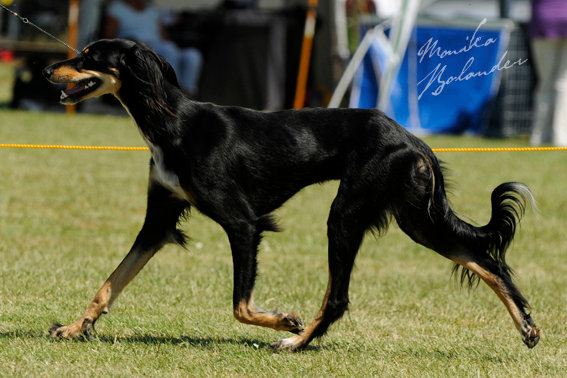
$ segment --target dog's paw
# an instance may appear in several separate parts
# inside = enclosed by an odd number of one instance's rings
[[[278,341],[271,344],[272,348],[276,351],[288,350],[289,351],[297,351],[304,348],[307,345],[304,340],[300,335],[296,335],[288,338],[281,339]]]
[[[293,313],[286,313],[288,314],[283,314],[283,319],[282,321],[285,325],[285,329],[289,331],[290,332],[297,334],[301,333],[304,329],[304,325],[302,320],[297,314]]]
[[[540,330],[534,325],[522,330],[522,338],[523,342],[527,345],[528,348],[534,348],[538,343],[540,339]]]
[[[49,336],[53,338],[62,338],[71,340],[76,339],[83,337],[90,341],[91,337],[89,330],[92,328],[92,323],[88,319],[82,320],[84,321],[74,323],[70,325],[66,326],[56,323],[52,324],[49,330]]]
[[[530,348],[534,348],[538,343],[540,339],[540,331],[535,324],[530,315],[526,315],[520,331],[521,333],[523,342]]]

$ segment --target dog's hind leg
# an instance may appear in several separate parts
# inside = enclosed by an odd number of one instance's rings
[[[511,270],[505,262],[497,260],[480,248],[469,245],[462,244],[451,235],[439,231],[423,232],[428,228],[423,228],[418,232],[414,229],[408,227],[407,221],[403,223],[402,229],[415,240],[421,244],[432,249],[451,260],[463,268],[461,279],[463,283],[468,278],[472,283],[475,279],[473,273],[490,287],[504,304],[521,336],[523,341],[529,348],[533,348],[539,341],[540,332],[527,310],[530,305],[513,282]],[[438,240],[444,240],[443,247],[439,247]],[[419,218],[414,214],[414,220]]]
[[[256,307],[253,298],[253,292],[257,271],[257,249],[261,239],[261,231],[268,229],[275,230],[276,228],[268,215],[256,221],[246,221],[242,220],[223,225],[228,235],[232,251],[234,274],[233,305],[234,317],[241,323],[271,328],[277,330],[299,333],[303,330],[303,324],[301,318],[293,313],[281,313],[266,311]]]
[[[177,222],[182,213],[187,209],[188,203],[172,197],[169,191],[158,184],[150,182],[146,218],[144,224],[128,254],[102,286],[82,316],[75,322],[67,326],[63,326],[59,324],[53,324],[50,330],[50,336],[73,339],[83,335],[89,337],[89,331],[100,316],[108,312],[111,305],[125,287],[163,245],[170,242],[184,244],[185,237],[176,227]]]
[[[457,217],[449,207],[444,192],[440,175],[434,180],[429,180],[432,171],[426,167],[422,159],[417,159],[411,180],[396,202],[394,214],[401,229],[415,241],[450,259],[464,268],[461,278],[463,282],[468,278],[472,283],[476,277],[480,278],[496,293],[507,309],[524,342],[528,347],[533,348],[539,341],[539,331],[527,310],[529,306],[527,301],[513,282],[511,270],[504,258],[507,246],[511,241],[527,200],[531,199],[531,195],[524,185],[516,183],[505,183],[496,188],[492,195],[492,216],[489,223],[482,227],[475,227]],[[437,180],[437,186],[433,194],[431,185],[426,185],[429,181],[434,185]]]
[[[484,258],[480,259],[473,254],[467,253],[462,253],[455,256],[449,257],[454,261],[466,269],[472,272],[482,279],[497,295],[506,307],[517,329],[520,333],[523,341],[529,348],[535,347],[539,341],[540,337],[540,332],[530,315],[526,310],[529,306],[527,301],[514,284],[511,277],[510,270],[506,265],[491,258]]]
[[[379,224],[385,228],[386,222],[385,210],[379,210],[377,204],[366,202],[368,198],[376,198],[377,189],[373,187],[372,194],[339,189],[339,193],[333,202],[328,221],[328,238],[329,278],[327,288],[320,309],[314,319],[308,324],[303,333],[284,339],[272,344],[275,349],[283,349],[294,350],[306,347],[313,339],[323,335],[331,324],[340,318],[348,308],[349,300],[349,286],[350,278],[356,256],[366,231],[371,224]],[[367,214],[372,213],[372,218]]]

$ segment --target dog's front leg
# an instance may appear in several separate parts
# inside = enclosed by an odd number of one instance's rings
[[[227,230],[232,249],[234,272],[234,280],[233,303],[234,317],[242,323],[271,328],[277,330],[299,333],[304,329],[303,323],[300,317],[293,313],[281,313],[263,310],[258,308],[254,305],[253,294],[254,285],[257,272],[257,262],[256,258],[258,245],[260,241],[260,232],[254,225],[243,222],[236,227],[231,228]]]
[[[53,324],[50,330],[50,336],[73,339],[83,335],[90,337],[89,331],[101,314],[108,313],[110,307],[116,298],[125,287],[143,267],[156,252],[153,248],[145,250],[135,245],[122,262],[101,287],[95,297],[81,317],[75,322],[67,326],[59,324]]]
[[[111,305],[124,288],[136,275],[159,249],[166,243],[184,244],[184,236],[176,227],[179,217],[188,207],[188,203],[172,197],[171,192],[156,182],[150,181],[146,218],[143,226],[131,250],[102,286],[82,316],[75,322],[67,326],[54,324],[49,331],[52,337],[76,338],[82,335],[89,336],[89,331],[101,314],[107,313]]]

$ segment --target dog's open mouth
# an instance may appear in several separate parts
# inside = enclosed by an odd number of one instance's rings
[[[100,79],[92,77],[84,80],[79,81],[70,88],[61,91],[60,99],[60,103],[67,105],[68,104],[73,104],[78,102],[88,94],[94,91],[100,86],[102,82]]]

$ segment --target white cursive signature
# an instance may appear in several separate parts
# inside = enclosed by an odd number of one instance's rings
[[[477,37],[476,35],[481,26],[488,22],[485,17],[479,24],[471,37],[468,36],[464,39],[469,42],[460,49],[449,50],[445,50],[437,46],[439,42],[438,40],[433,40],[433,36],[418,50],[419,63],[422,63],[425,57],[431,58],[435,55],[442,59],[448,56],[455,55],[468,52],[472,49],[486,47],[497,42],[497,39],[489,38],[484,41],[481,36]]]
[[[427,82],[423,90],[418,94],[418,101],[433,84],[437,85],[431,93],[432,95],[436,96],[440,95],[447,85],[449,85],[455,82],[460,82],[483,76],[489,76],[495,72],[511,68],[515,66],[520,66],[528,61],[528,59],[519,59],[515,61],[505,60],[507,54],[507,50],[502,56],[498,63],[493,66],[490,70],[473,71],[469,72],[469,69],[474,62],[474,57],[469,58],[463,67],[459,75],[453,76],[449,76],[445,78],[443,76],[447,67],[446,63],[443,67],[440,63],[427,75],[422,80],[417,83],[418,87],[427,80]]]
[[[498,62],[488,70],[470,70],[475,60],[474,57],[469,58],[462,68],[459,75],[445,76],[445,72],[448,66],[447,64],[438,63],[436,67],[420,81],[417,83],[418,87],[423,84],[426,86],[419,92],[418,100],[433,86],[431,94],[435,96],[440,95],[447,86],[456,82],[461,82],[484,76],[488,76],[496,72],[522,65],[528,61],[528,59],[521,59],[511,62],[506,58],[508,52],[505,51]],[[464,39],[469,42],[459,49],[449,50],[445,50],[438,46],[438,40],[429,39],[418,51],[419,63],[423,62],[424,58],[431,58],[435,56],[441,59],[454,55],[468,52],[476,48],[486,47],[497,42],[496,38],[489,38],[485,40],[481,37],[477,37],[476,34],[482,25],[486,24],[486,19],[483,19],[479,24],[470,38],[468,36]]]

